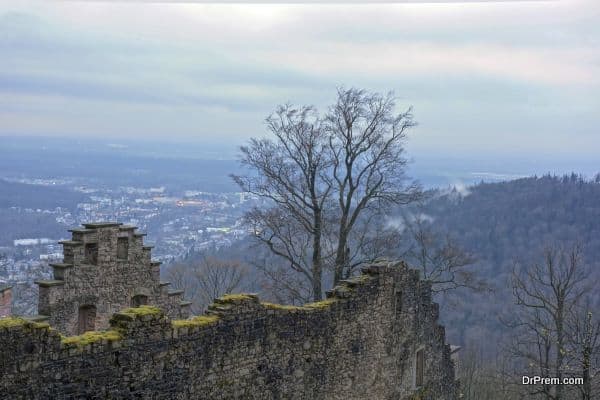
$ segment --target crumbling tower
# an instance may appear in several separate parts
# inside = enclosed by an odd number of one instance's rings
[[[145,234],[136,232],[137,227],[110,222],[84,224],[82,228],[70,230],[73,239],[60,242],[63,246],[63,263],[49,264],[53,269],[53,279],[36,281],[39,286],[38,319],[45,320],[62,333],[70,335],[80,334],[86,331],[105,329],[109,327],[109,319],[114,313],[126,308],[148,304],[160,307],[172,318],[187,318],[190,303],[182,301],[183,290],[168,290],[169,282],[160,282],[160,262],[151,261],[151,246],[144,245],[143,240]]]

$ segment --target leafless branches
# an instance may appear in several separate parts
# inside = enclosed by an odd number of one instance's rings
[[[513,294],[518,310],[510,324],[517,331],[511,351],[516,358],[526,363],[530,373],[541,376],[561,379],[570,376],[580,377],[585,371],[583,366],[591,364],[591,352],[597,351],[597,328],[588,317],[581,318],[579,309],[583,299],[591,287],[588,271],[583,267],[580,248],[576,246],[567,251],[557,248],[547,248],[544,253],[544,263],[536,263],[527,268],[522,269],[515,267],[512,280]],[[533,387],[529,394],[539,396],[545,399],[558,400],[568,398],[565,386],[545,384]],[[588,368],[587,382],[589,384],[591,368]],[[580,397],[586,399],[591,397]]]
[[[255,172],[255,175],[243,176],[232,176],[236,183],[245,191],[252,193],[270,201],[273,207],[266,210],[254,209],[246,215],[246,221],[251,227],[255,237],[264,244],[275,254],[283,258],[293,270],[305,275],[312,285],[314,299],[320,299],[322,294],[323,256],[323,247],[322,243],[325,207],[331,192],[331,187],[323,177],[329,166],[330,161],[325,150],[326,138],[321,126],[320,118],[312,107],[293,108],[290,104],[279,107],[266,121],[269,130],[276,139],[252,139],[249,145],[241,147],[241,163]]]
[[[313,297],[316,301],[322,297],[323,270],[331,266],[334,276],[334,283],[351,274],[357,266],[380,255],[382,239],[373,228],[377,220],[391,205],[408,203],[419,197],[421,192],[416,184],[407,182],[405,175],[407,161],[404,157],[404,142],[407,130],[415,125],[410,110],[400,113],[395,113],[395,98],[390,94],[385,96],[356,89],[339,89],[336,103],[321,117],[313,107],[280,106],[266,121],[273,139],[252,139],[248,145],[241,147],[241,162],[254,174],[232,177],[242,189],[269,201],[271,209],[254,209],[246,215],[246,221],[257,239],[278,256],[294,271],[302,275],[311,283]]]
[[[568,360],[570,367],[568,372],[583,378],[584,384],[577,387],[582,400],[592,400],[594,395],[600,393],[600,321],[598,318],[597,310],[588,301],[585,304],[575,308],[570,314],[567,320],[567,334],[569,345],[572,350],[568,355]]]
[[[408,246],[404,250],[402,255],[412,266],[416,267],[421,271],[423,278],[432,282],[432,288],[434,292],[444,292],[462,287],[479,291],[489,288],[482,280],[478,279],[472,267],[477,259],[460,247],[450,235],[443,237],[436,232],[421,212],[413,215],[407,215],[403,217],[404,230]]]
[[[246,267],[238,261],[222,260],[211,257],[205,257],[199,261],[187,264],[176,264],[167,269],[166,277],[171,283],[173,287],[180,289],[184,289],[186,298],[192,302],[193,312],[198,313],[202,312],[214,299],[228,293],[233,292],[241,288],[242,281],[247,272]]]
[[[411,110],[395,114],[395,98],[390,92],[385,96],[356,89],[339,89],[337,102],[330,109],[325,118],[324,127],[328,134],[328,146],[332,161],[332,170],[328,178],[334,189],[334,197],[337,204],[336,212],[338,219],[336,226],[338,242],[334,264],[334,284],[342,279],[348,260],[348,241],[361,215],[372,211],[379,213],[395,204],[406,204],[416,200],[422,195],[419,187],[413,183],[408,184],[405,174],[407,163],[404,153],[404,142],[408,129],[415,126]]]

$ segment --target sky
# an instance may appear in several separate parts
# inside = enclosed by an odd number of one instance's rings
[[[600,147],[600,4],[597,0],[558,0],[554,1],[454,2],[375,4],[250,4],[118,1],[0,2],[0,136],[52,136],[105,139],[113,143],[124,140],[241,144],[250,137],[266,135],[264,119],[279,103],[312,104],[322,110],[334,101],[337,86],[358,87],[381,92],[393,91],[398,99],[398,111],[412,105],[418,126],[409,133],[409,148],[414,154],[465,157],[542,157],[564,160],[597,160]]]

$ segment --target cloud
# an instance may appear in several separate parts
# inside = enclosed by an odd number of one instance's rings
[[[600,3],[578,0],[535,3],[348,5],[246,5],[84,2],[23,2],[0,5],[0,132],[42,133],[47,131],[86,135],[145,137],[149,135],[199,139],[228,137],[237,140],[264,133],[263,119],[277,104],[289,101],[323,107],[332,102],[336,85],[359,86],[381,91],[396,90],[401,108],[413,104],[419,125],[410,144],[425,153],[434,148],[441,152],[472,151],[523,151],[547,147],[548,151],[588,151],[599,143],[593,127],[600,124],[598,90],[600,75]]]
[[[314,45],[310,50],[288,51],[284,57],[277,51],[257,51],[258,57],[269,63],[279,62],[291,70],[298,70],[319,75],[348,78],[353,75],[362,74],[386,77],[395,74],[402,74],[425,79],[445,77],[476,76],[518,80],[531,84],[569,85],[576,84],[587,85],[600,83],[600,54],[590,49],[530,50],[488,45],[451,46],[431,43],[416,43],[397,42],[385,44],[336,44]]]
[[[385,229],[394,229],[401,233],[418,220],[422,223],[430,224],[434,222],[435,218],[425,213],[420,213],[416,214],[408,212],[405,216],[396,216],[387,218],[385,222]]]
[[[401,217],[389,217],[385,222],[385,229],[394,229],[401,233],[406,229],[406,225],[404,219]]]
[[[457,182],[452,185],[453,189],[457,193],[462,197],[470,196],[471,192],[467,185],[466,185],[462,182]]]

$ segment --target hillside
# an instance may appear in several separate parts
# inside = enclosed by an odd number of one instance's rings
[[[87,196],[61,186],[54,186],[36,185],[11,182],[0,179],[0,208],[8,208],[13,207],[50,210],[60,207],[70,209],[75,208],[77,204],[86,200]]]
[[[440,229],[452,233],[461,244],[494,266],[499,266],[516,259],[526,259],[540,250],[546,245],[555,242],[579,242],[584,246],[586,254],[590,260],[598,259],[600,255],[600,182],[587,181],[576,175],[560,177],[547,176],[527,178],[501,183],[482,183],[470,188],[470,194],[461,197],[456,192],[438,196],[427,204],[426,212],[434,218],[435,224]],[[493,268],[488,273],[498,270]]]
[[[510,286],[510,276],[515,263],[528,264],[538,260],[544,248],[551,245],[568,246],[578,242],[582,247],[584,260],[595,272],[589,279],[598,279],[598,262],[600,256],[600,179],[587,181],[576,174],[560,177],[550,176],[534,177],[499,183],[481,183],[470,188],[466,196],[454,191],[447,192],[438,191],[435,197],[425,205],[424,211],[437,231],[450,234],[464,248],[477,258],[476,270],[494,288],[492,293],[475,294],[463,291],[459,296],[458,305],[446,298],[446,312],[442,313],[448,327],[450,339],[462,344],[482,344],[492,339],[500,340],[505,329],[499,321],[499,316],[510,312],[513,302]]]
[[[87,196],[69,189],[63,186],[53,186],[35,185],[10,182],[0,179],[0,246],[10,246],[15,238],[23,238],[48,237],[58,239],[64,235],[65,227],[58,223],[54,215],[49,212],[59,207],[70,210],[75,209],[76,205],[87,200]],[[44,210],[48,212],[32,212],[32,210]]]

